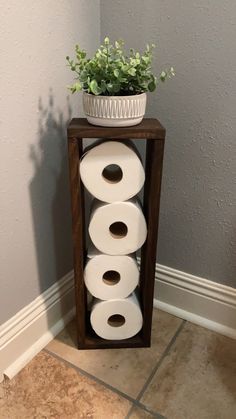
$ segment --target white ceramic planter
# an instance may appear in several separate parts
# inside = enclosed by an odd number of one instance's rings
[[[89,123],[100,126],[121,127],[131,126],[139,124],[142,120],[145,114],[147,95],[144,93],[138,95],[124,96],[97,96],[83,92],[83,102],[84,112]]]

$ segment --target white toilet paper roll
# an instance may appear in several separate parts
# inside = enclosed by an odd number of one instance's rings
[[[90,319],[93,330],[95,331],[97,335],[105,339],[112,340],[118,340],[130,338],[138,333],[142,329],[143,320],[141,310],[135,292],[132,295],[125,299],[116,299],[104,301],[96,300],[92,307]]]
[[[128,200],[139,192],[143,186],[145,178],[145,173],[140,159],[134,149],[121,142],[115,141],[106,141],[90,149],[82,158],[80,165],[80,174],[82,181],[89,192],[95,197],[102,201],[111,203],[111,202]]]
[[[84,271],[84,280],[87,288],[92,295],[102,300],[105,300],[117,298],[125,298],[132,293],[138,284],[139,276],[139,272],[136,260],[133,256],[117,256],[105,255],[97,251],[97,254],[93,257],[88,259]]]
[[[134,252],[142,246],[146,238],[147,232],[146,222],[140,206],[137,201],[133,200],[122,202],[117,202],[106,204],[103,202],[95,200],[92,208],[89,226],[88,229],[90,237],[95,247],[103,253],[111,255],[126,255]]]

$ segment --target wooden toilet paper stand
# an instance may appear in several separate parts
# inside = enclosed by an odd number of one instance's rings
[[[116,128],[107,128],[90,125],[85,118],[74,118],[70,123],[68,127],[69,168],[70,176],[72,222],[73,232],[74,264],[75,295],[76,307],[76,319],[78,342],[78,349],[120,348],[129,347],[149,347],[151,343],[151,332],[155,275],[156,253],[157,242],[162,170],[165,136],[165,130],[157,119],[145,119],[138,125],[132,127]],[[140,283],[140,301],[143,318],[143,326],[140,332],[132,338],[117,341],[101,339],[91,328],[87,306],[86,289],[84,284],[83,273],[86,257],[85,234],[84,188],[80,178],[79,171],[80,159],[83,153],[83,142],[84,138],[103,138],[112,140],[133,139],[139,140],[146,139],[146,157],[145,170],[146,178],[144,186],[143,212],[146,219],[148,232],[146,240],[141,250]]]

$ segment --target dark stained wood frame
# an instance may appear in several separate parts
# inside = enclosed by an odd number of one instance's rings
[[[71,121],[67,129],[68,137],[69,163],[71,198],[72,225],[73,235],[74,260],[76,317],[78,344],[79,349],[117,348],[132,347],[149,347],[151,343],[151,332],[155,273],[156,251],[157,244],[160,198],[162,171],[165,137],[165,130],[157,120],[145,118],[140,124],[132,127],[118,128],[107,128],[90,125],[85,118],[76,118]],[[86,299],[86,291],[83,278],[83,273],[86,256],[85,238],[84,190],[79,174],[79,165],[83,150],[83,138],[104,138],[112,140],[133,139],[146,139],[146,162],[145,166],[146,176],[144,191],[143,210],[147,223],[148,232],[146,241],[141,250],[140,288],[141,302],[141,307],[143,315],[143,328],[137,335],[131,338],[117,341],[106,340],[99,337],[94,333],[90,325]]]

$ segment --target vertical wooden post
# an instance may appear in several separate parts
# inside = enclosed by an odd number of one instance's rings
[[[85,251],[84,247],[85,239],[84,223],[85,225],[84,208],[84,192],[82,183],[80,179],[79,170],[80,159],[82,155],[82,138],[68,138],[69,165],[70,179],[71,201],[72,226],[73,234],[74,265],[75,300],[76,304],[76,320],[77,328],[78,346],[83,345],[85,340],[86,320],[86,307],[87,305],[85,287],[83,279],[84,257]]]
[[[144,187],[144,196],[143,209],[147,224],[147,228],[148,232],[146,241],[143,246],[141,252],[140,290],[143,314],[143,322],[145,326],[143,329],[143,337],[146,344],[150,346],[152,320],[153,302],[155,279],[156,254],[158,231],[161,184],[162,174],[162,167],[164,148],[164,141],[154,139],[146,141],[146,179]]]

